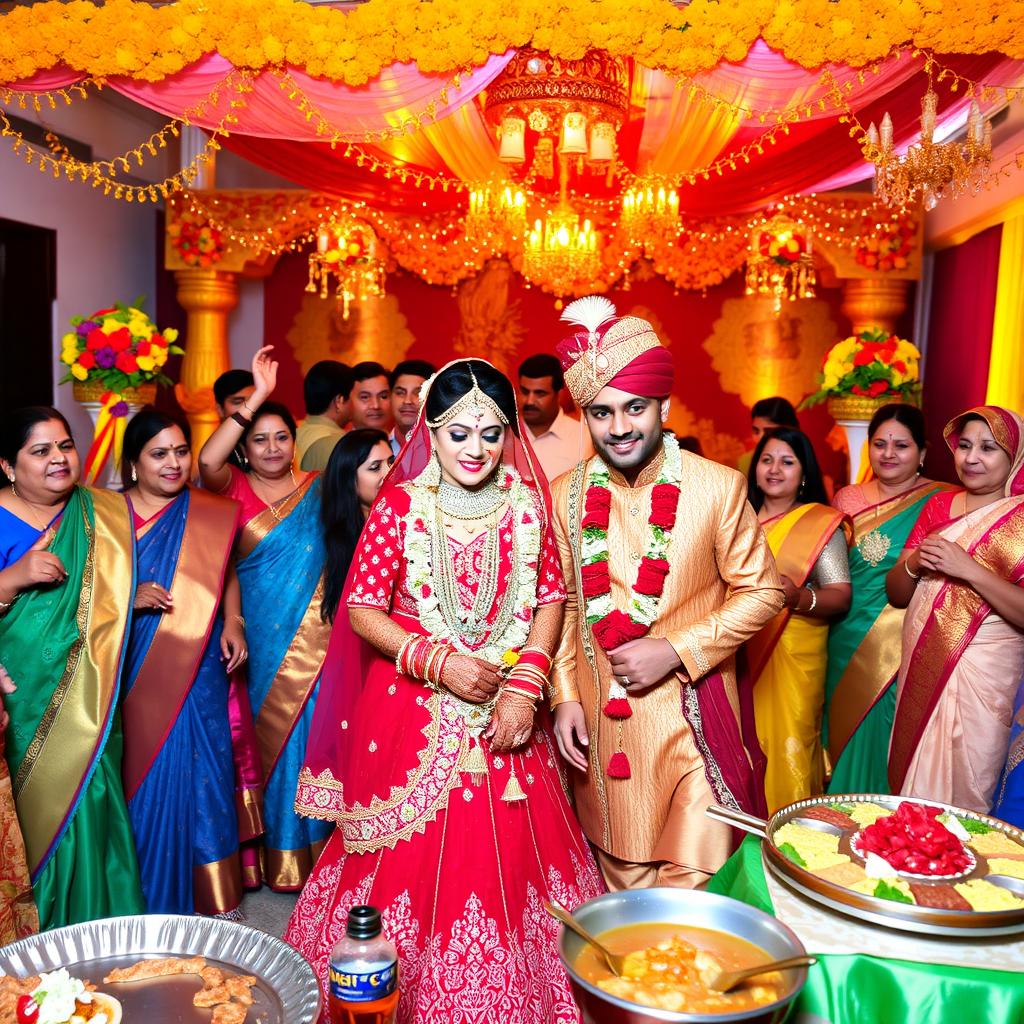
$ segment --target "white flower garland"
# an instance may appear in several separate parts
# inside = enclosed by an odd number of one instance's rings
[[[466,646],[456,624],[448,624],[441,614],[435,584],[430,527],[436,512],[437,493],[435,488],[413,481],[407,488],[410,498],[410,510],[403,520],[409,589],[416,602],[419,620],[432,639],[448,641],[456,650],[501,665],[507,651],[520,649],[526,644],[532,624],[538,577],[541,546],[540,518],[532,492],[514,469],[503,467],[498,470],[497,487],[509,492],[508,499],[513,511],[517,554],[510,581],[516,589],[512,619],[502,636],[490,636],[482,646],[474,649]]]
[[[583,564],[608,562],[610,556],[608,531],[590,528],[583,531],[581,542],[581,559]],[[660,600],[658,596],[637,593],[635,583],[631,588],[628,607],[624,610],[637,622],[650,627],[657,618]],[[666,436],[664,440],[664,458],[655,485],[670,484],[678,487],[681,481],[682,459],[679,447],[673,438]],[[650,525],[645,554],[650,559],[665,560],[671,539],[670,531]],[[609,592],[585,600],[586,622],[591,625],[601,620],[616,608]],[[584,494],[593,486],[609,489],[609,468],[599,457],[594,457],[585,481]]]

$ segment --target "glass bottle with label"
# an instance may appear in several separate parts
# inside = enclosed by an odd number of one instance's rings
[[[345,935],[340,938],[331,954],[328,980],[330,1021],[334,1024],[394,1024],[399,994],[397,954],[394,945],[381,934],[380,912],[371,906],[360,905],[351,908],[348,915]]]

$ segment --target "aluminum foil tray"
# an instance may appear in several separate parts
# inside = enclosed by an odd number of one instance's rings
[[[311,967],[296,951],[281,940],[247,926],[225,920],[193,916],[141,915],[107,919],[69,926],[18,941],[0,949],[0,972],[25,977],[65,966],[73,976],[88,980],[123,1003],[124,1024],[209,1024],[212,1010],[193,1007],[192,996],[202,986],[198,976],[188,975],[131,983],[103,984],[103,977],[114,967],[126,967],[144,958],[205,956],[209,964],[232,972],[256,976],[258,981],[252,990],[254,1001],[246,1018],[246,1024],[314,1024],[321,1010],[320,988]]]

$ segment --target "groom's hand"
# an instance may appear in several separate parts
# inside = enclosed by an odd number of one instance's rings
[[[663,681],[682,664],[670,641],[664,638],[645,637],[627,642],[608,654],[613,673],[619,677],[628,692],[638,693],[654,687]]]
[[[588,768],[587,748],[589,744],[585,716],[581,703],[573,701],[558,704],[554,710],[554,730],[559,750],[563,758],[572,766],[585,773]]]

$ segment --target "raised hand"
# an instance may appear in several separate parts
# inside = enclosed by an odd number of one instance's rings
[[[255,385],[255,390],[253,396],[254,408],[273,393],[276,387],[279,362],[270,359],[274,345],[261,347],[253,357],[251,368]]]
[[[469,703],[485,703],[494,696],[502,680],[501,674],[497,666],[483,660],[467,655],[453,654],[448,657],[440,682],[451,692]]]

